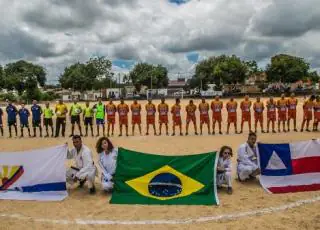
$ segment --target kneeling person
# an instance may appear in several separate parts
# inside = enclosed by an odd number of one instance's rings
[[[82,144],[82,141],[80,136],[78,135],[74,135],[72,139],[74,147],[71,151],[68,151],[67,158],[68,159],[74,159],[76,166],[71,168],[67,170],[67,181],[71,183],[75,182],[79,182],[81,187],[83,186],[86,181],[90,190],[90,194],[94,194],[96,190],[95,189],[94,182],[96,174],[97,171],[93,161],[92,154],[91,150],[86,146]]]
[[[99,157],[99,165],[102,172],[101,173],[101,182],[103,190],[107,191],[108,192],[112,190],[114,185],[113,178],[116,168],[116,162],[118,153],[118,149],[114,147],[110,140],[106,137],[102,137],[97,141],[96,148],[97,152],[100,156]]]

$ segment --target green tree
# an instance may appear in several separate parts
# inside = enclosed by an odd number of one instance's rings
[[[169,81],[168,76],[168,72],[166,68],[164,66],[160,65],[153,65],[146,63],[138,63],[130,72],[127,78],[126,77],[126,81],[131,81],[135,87],[138,93],[141,89],[141,86],[146,86],[149,88],[162,88],[167,86]]]
[[[0,90],[4,88],[5,84],[4,81],[4,73],[3,68],[0,64]]]
[[[280,54],[271,58],[271,63],[267,65],[266,70],[267,75],[269,83],[270,82],[280,82],[293,83],[305,77],[310,77],[314,78],[315,74],[312,72],[310,72],[310,65],[302,58],[284,54]]]
[[[42,66],[27,62],[22,60],[16,62],[7,64],[4,69],[4,87],[9,90],[13,90],[13,89],[17,90],[20,97],[24,91],[27,90],[31,91],[38,87],[38,83],[40,86],[44,86],[46,81],[46,71]]]

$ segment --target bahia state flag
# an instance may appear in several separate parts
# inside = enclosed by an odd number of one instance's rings
[[[216,152],[195,155],[179,156],[168,156],[147,154],[128,150],[119,147],[116,172],[114,178],[114,189],[110,203],[115,204],[139,204],[178,205],[218,205],[219,201],[217,196],[216,185],[216,172],[217,156]]]
[[[287,193],[320,190],[320,140],[312,140],[308,141],[304,141],[286,144],[258,144],[259,160],[261,171],[260,182],[264,189],[271,193]]]
[[[67,151],[67,145],[63,145],[50,148],[19,152],[12,152],[0,153],[0,199],[13,200],[27,200],[50,201],[60,201],[66,198],[68,195],[66,187],[66,175],[65,162]]]

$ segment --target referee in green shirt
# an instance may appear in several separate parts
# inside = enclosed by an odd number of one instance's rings
[[[93,131],[93,121],[94,113],[93,108],[90,108],[90,106],[89,102],[86,102],[86,105],[84,109],[83,116],[84,123],[85,127],[85,137],[89,136],[88,135],[88,127],[90,124],[91,133],[92,137],[94,136]]]
[[[46,102],[45,107],[43,111],[44,113],[44,125],[46,129],[46,136],[44,137],[49,137],[49,129],[48,131],[49,126],[51,127],[52,135],[53,138],[54,136],[53,119],[52,119],[54,114],[53,110],[50,108],[50,104]]]
[[[71,120],[72,128],[70,137],[72,137],[74,134],[74,128],[75,124],[77,124],[80,132],[80,136],[84,136],[82,134],[82,130],[80,120],[80,114],[82,113],[82,109],[80,105],[77,102],[77,100],[74,100],[74,104],[71,107],[69,114],[71,118]]]

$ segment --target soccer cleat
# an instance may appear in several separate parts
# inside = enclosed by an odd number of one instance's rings
[[[93,188],[90,188],[89,193],[92,195],[96,193],[96,191],[95,187],[91,187]]]
[[[232,187],[228,187],[227,190],[227,194],[231,195],[233,192]]]

